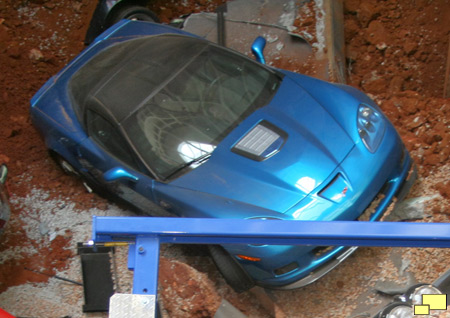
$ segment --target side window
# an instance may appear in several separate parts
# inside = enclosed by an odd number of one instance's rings
[[[118,159],[138,170],[136,162],[128,146],[126,141],[110,122],[100,115],[92,110],[87,110],[87,125],[88,133],[99,145]]]

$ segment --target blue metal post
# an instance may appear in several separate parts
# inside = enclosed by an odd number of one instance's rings
[[[136,237],[136,244],[129,251],[134,254],[133,256],[134,264],[129,264],[129,268],[134,270],[133,287],[133,294],[144,294],[157,295],[157,279],[158,275],[159,253],[160,242],[157,237]]]

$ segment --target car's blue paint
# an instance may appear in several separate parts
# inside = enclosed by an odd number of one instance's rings
[[[321,184],[335,169],[353,147],[353,143],[346,133],[320,105],[311,96],[287,77],[271,103],[265,107],[253,113],[222,141],[208,161],[193,171],[173,181],[173,185],[198,191],[223,196],[234,200],[241,201],[263,208],[283,213],[303,199],[314,188],[308,189],[301,185],[301,179],[308,178],[314,181],[315,187]],[[277,127],[281,127],[288,135],[287,140],[281,151],[270,158],[257,164],[253,160],[234,153],[230,150],[238,139],[249,131],[261,120],[267,120]],[[248,191],[250,186],[252,190]]]
[[[140,179],[138,177],[122,168],[114,168],[104,173],[104,177],[105,181],[109,182],[116,181],[122,179],[127,179],[136,182]]]
[[[43,86],[31,100],[31,117],[34,124],[44,137],[47,147],[70,163],[81,175],[92,183],[117,195],[144,210],[154,203],[159,204],[176,215],[187,217],[250,218],[271,218],[305,220],[356,220],[383,188],[385,196],[371,220],[378,220],[405,180],[412,163],[396,131],[386,118],[386,130],[378,150],[372,154],[363,144],[357,130],[357,111],[360,104],[364,103],[381,112],[378,107],[366,95],[355,89],[344,85],[326,83],[303,75],[282,71],[284,77],[281,85],[270,103],[251,114],[223,139],[205,163],[171,181],[158,180],[149,170],[135,171],[112,156],[87,135],[80,116],[72,109],[67,87],[69,80],[77,70],[101,50],[117,42],[138,36],[165,33],[188,34],[178,29],[151,23],[124,20],[102,34],[73,61]],[[297,281],[342,252],[342,248],[336,248],[316,257],[312,246],[256,246],[226,245],[227,250],[233,255],[241,254],[263,258],[260,262],[240,261],[256,282],[264,286],[280,287]],[[268,159],[259,162],[230,151],[242,137],[264,119],[285,132],[287,137],[280,151]],[[300,266],[295,270],[277,277],[273,270],[295,261]]]

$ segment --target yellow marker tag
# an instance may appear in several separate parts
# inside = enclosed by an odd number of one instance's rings
[[[105,248],[106,247],[121,246],[127,246],[130,244],[127,242],[106,242],[108,243],[104,243]]]
[[[428,305],[415,305],[414,308],[414,315],[429,315],[430,311],[430,306]]]
[[[446,310],[447,306],[446,304],[447,300],[447,296],[446,294],[442,294],[434,295],[436,294],[431,294],[427,295],[425,293],[422,297],[423,301],[422,300],[423,305],[429,305],[430,309],[433,310]]]

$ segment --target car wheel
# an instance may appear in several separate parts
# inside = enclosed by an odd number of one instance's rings
[[[109,21],[110,26],[118,22],[123,19],[136,20],[152,22],[159,22],[158,17],[150,10],[142,6],[136,6],[128,6],[122,7],[111,13],[111,17]]]
[[[237,260],[232,257],[224,248],[218,245],[209,245],[208,247],[212,258],[217,267],[229,285],[238,293],[246,291],[253,287],[255,284],[253,280],[249,275],[242,267]]]

